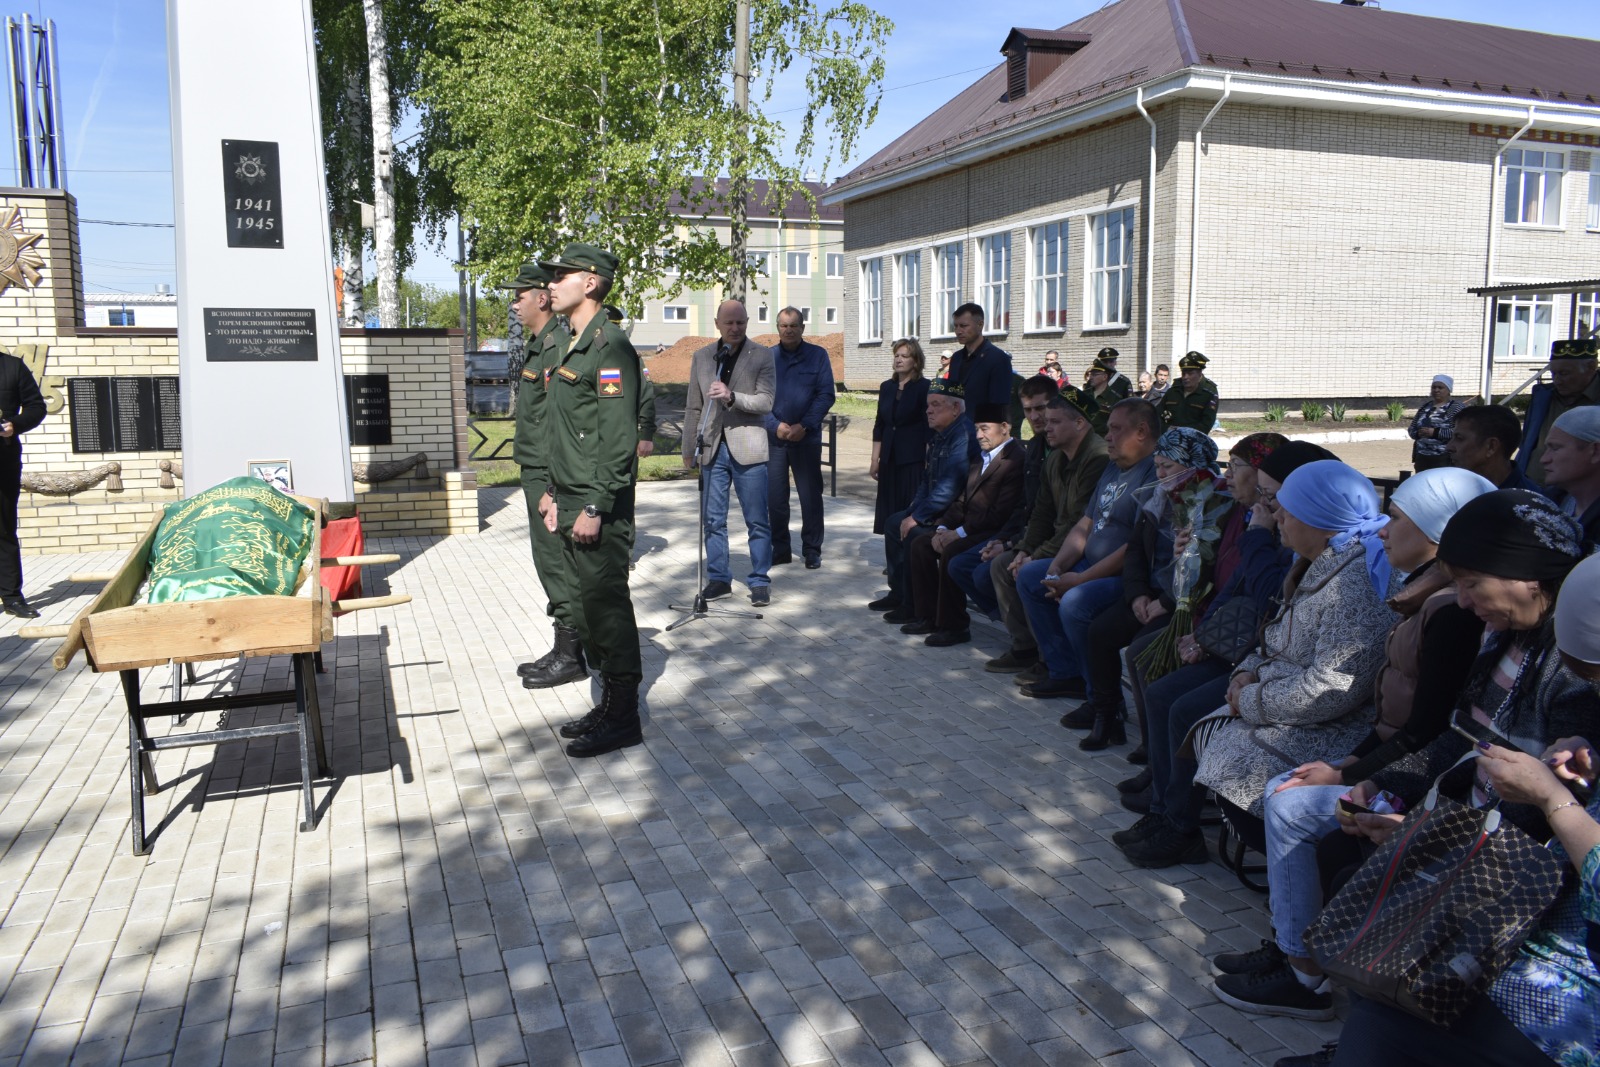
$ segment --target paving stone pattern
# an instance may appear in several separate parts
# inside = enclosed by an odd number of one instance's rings
[[[578,684],[532,695],[518,686],[514,664],[549,645],[519,494],[485,490],[486,529],[478,538],[402,539],[372,545],[404,556],[368,584],[416,597],[411,605],[341,618],[320,683],[336,778],[317,784],[321,826],[298,833],[297,753],[292,737],[166,752],[155,758],[164,789],[147,803],[153,854],[130,855],[125,719],[117,677],[49,667],[54,644],[17,639],[15,619],[0,627],[0,1064],[335,1065],[965,1064],[1252,1065],[1317,1048],[1337,1027],[1246,1016],[1213,999],[1206,960],[1218,950],[1253,947],[1268,928],[1262,903],[1217,865],[1131,871],[1108,836],[1130,822],[1110,784],[1131,772],[1119,755],[1086,756],[1055,722],[1065,705],[1019,699],[1010,678],[982,671],[1004,634],[980,626],[977,644],[934,652],[860,607],[880,589],[881,548],[865,504],[830,499],[824,569],[778,568],[765,619],[708,618],[664,634],[695,586],[695,487],[676,483],[642,486],[639,560],[632,588],[646,644],[647,744],[593,761],[568,760],[554,727],[588,709],[593,693]],[[50,622],[66,622],[92,593],[66,575],[118,562],[100,555],[28,558],[28,587]],[[286,685],[289,660],[279,657],[207,664],[191,692]],[[170,697],[170,670],[145,672],[146,700]],[[232,725],[282,718],[283,708],[233,712]]]

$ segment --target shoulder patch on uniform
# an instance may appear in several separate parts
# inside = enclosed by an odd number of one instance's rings
[[[523,379],[534,381],[541,381],[541,376],[536,372],[525,367],[520,374]]]
[[[562,378],[568,382],[573,383],[578,381],[580,377],[577,372],[566,366],[557,368],[556,373]]]
[[[620,368],[603,368],[598,371],[599,392],[601,396],[614,397],[623,395],[623,391]]]

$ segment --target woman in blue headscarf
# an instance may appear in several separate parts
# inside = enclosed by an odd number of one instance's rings
[[[1285,480],[1275,496],[1282,542],[1298,556],[1285,583],[1283,608],[1264,630],[1258,649],[1239,664],[1231,678],[1225,713],[1232,717],[1221,728],[1204,730],[1197,781],[1217,792],[1221,798],[1259,818],[1263,810],[1263,789],[1270,780],[1302,764],[1351,751],[1371,726],[1374,683],[1385,658],[1384,639],[1397,617],[1385,602],[1392,571],[1377,532],[1388,522],[1370,480],[1341,461],[1323,460],[1300,466]]]

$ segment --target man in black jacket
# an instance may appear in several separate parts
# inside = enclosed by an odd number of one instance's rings
[[[22,618],[36,618],[39,614],[23,598],[20,545],[17,534],[18,508],[21,487],[22,455],[20,435],[33,429],[44,420],[45,403],[37,384],[25,363],[17,357],[0,351],[0,611]]]

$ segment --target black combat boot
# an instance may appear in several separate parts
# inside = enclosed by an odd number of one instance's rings
[[[588,678],[588,670],[577,630],[557,624],[555,628],[555,641],[548,662],[542,667],[543,660],[527,665],[528,669],[519,668],[523,686],[529,689],[549,688]]]
[[[603,678],[604,691],[598,721],[589,732],[571,742],[565,750],[568,755],[577,758],[592,757],[642,743],[642,729],[639,714],[637,685],[622,685]]]
[[[560,726],[558,731],[561,736],[570,739],[578,738],[590,732],[602,721],[607,711],[607,703],[613,691],[611,687],[603,685],[600,702],[582,717],[568,722]]]

